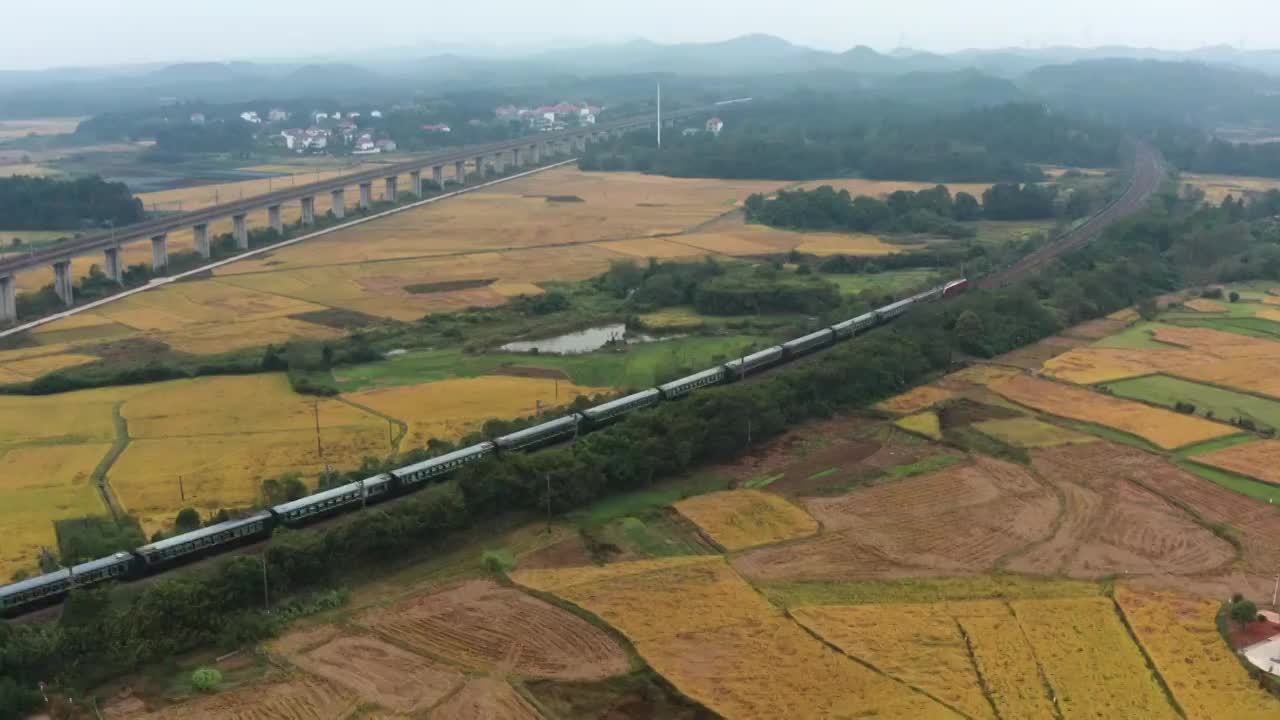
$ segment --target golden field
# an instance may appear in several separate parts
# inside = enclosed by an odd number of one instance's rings
[[[0,448],[0,525],[4,530],[4,542],[0,544],[0,584],[5,584],[17,570],[35,568],[40,547],[57,548],[53,522],[64,518],[103,513],[107,510],[89,476],[111,447],[109,443],[87,443],[83,444]]]
[[[775,494],[749,489],[742,489],[705,494],[685,499],[674,504],[675,509],[698,526],[714,541],[726,550],[733,551],[813,535],[818,529],[818,523],[803,510]]]
[[[32,134],[39,135],[45,135],[66,134],[74,132],[83,118],[77,117],[48,117],[17,120],[0,120],[0,142],[23,138]]]
[[[1203,298],[1198,298],[1184,303],[1184,306],[1192,310],[1203,313],[1221,313],[1226,312],[1227,307],[1221,303],[1211,300]]]
[[[876,408],[887,412],[907,414],[918,412],[944,401],[954,397],[954,393],[945,389],[923,384],[905,393],[892,397],[877,404]]]
[[[610,392],[607,388],[580,387],[564,380],[558,382],[553,379],[494,375],[475,378],[456,378],[418,385],[376,389],[346,394],[344,398],[407,423],[410,429],[401,444],[405,448],[424,447],[431,438],[454,440],[479,429],[489,419],[511,419],[535,414],[539,402],[544,413],[572,402],[576,397]]]
[[[1280,700],[1258,687],[1223,640],[1215,625],[1219,602],[1169,593],[1137,590],[1123,585],[1116,588],[1115,597],[1130,625],[1188,719],[1197,720],[1226,717],[1235,720],[1261,720],[1280,716]]]
[[[1019,369],[993,365],[975,364],[961,370],[946,375],[947,380],[960,382],[975,385],[985,386],[991,383],[1020,373]]]
[[[976,666],[1001,717],[1031,720],[1054,720],[1058,715],[1044,687],[1036,658],[1026,637],[1004,604],[992,602],[988,603],[964,603],[964,608],[954,607],[962,604],[954,604],[952,609],[957,622],[968,638],[973,650]]]
[[[1193,457],[1196,462],[1216,467],[1274,484],[1280,484],[1280,440],[1259,440],[1225,448]]]
[[[512,576],[517,583],[554,594],[593,613],[626,635],[649,665],[685,694],[726,718],[872,716],[914,718],[954,718],[960,716],[941,704],[911,690],[826,647],[773,607],[732,571],[722,557],[620,563],[602,568],[518,571]]]
[[[975,423],[973,427],[983,433],[1007,444],[1024,448],[1032,448],[1055,447],[1060,445],[1097,442],[1095,437],[1028,417],[1023,418],[998,419]]]
[[[892,605],[816,606],[797,609],[791,613],[799,623],[848,655],[868,663],[893,678],[924,691],[975,719],[995,719],[993,708],[985,697],[965,639],[956,621],[932,605],[896,604]]]
[[[937,413],[932,411],[926,411],[896,419],[893,424],[905,430],[919,434],[934,440],[942,440],[942,433],[940,419]]]
[[[28,176],[37,177],[45,177],[56,176],[60,174],[56,169],[33,163],[18,163],[14,164],[0,164],[0,177]],[[7,240],[13,236],[7,233],[0,236]]]
[[[1057,704],[1066,720],[1081,718],[1177,718],[1144,660],[1139,648],[1133,643],[1109,598],[1072,598],[1044,600],[1014,600],[1010,604],[1035,653],[1048,683],[1055,691]]]
[[[1076,420],[1095,423],[1141,437],[1164,449],[1170,449],[1236,433],[1234,428],[1195,417],[1094,393],[1084,389],[1022,375],[1008,378],[992,384],[991,389],[1008,399],[1039,411]]]
[[[1181,173],[1180,179],[1184,185],[1192,185],[1204,191],[1206,200],[1218,205],[1229,195],[1239,198],[1254,194],[1259,194],[1272,189],[1280,189],[1280,179],[1243,176],[1233,176],[1205,174]]]

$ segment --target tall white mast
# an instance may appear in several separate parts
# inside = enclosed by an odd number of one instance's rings
[[[657,81],[657,133],[657,144],[660,149],[662,140],[662,126],[661,103],[661,88],[660,81]]]

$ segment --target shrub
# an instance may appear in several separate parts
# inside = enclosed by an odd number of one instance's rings
[[[1243,625],[1253,621],[1258,617],[1258,611],[1255,603],[1246,599],[1240,599],[1232,602],[1229,612],[1231,619],[1240,624]]]
[[[191,684],[196,688],[204,692],[212,692],[216,690],[223,680],[221,672],[213,668],[201,667],[192,672],[191,679]]]

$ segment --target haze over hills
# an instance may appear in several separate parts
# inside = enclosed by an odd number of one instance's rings
[[[966,82],[986,84],[988,93],[1008,100],[1009,86],[995,80],[1012,80],[1024,87],[1042,82],[1061,84],[1049,96],[1071,97],[1070,77],[1080,73],[1083,82],[1100,70],[1122,73],[1111,85],[1131,85],[1137,93],[1154,77],[1185,74],[1151,65],[1094,65],[1087,71],[1038,72],[1043,67],[1116,60],[1200,63],[1190,74],[1212,95],[1240,92],[1248,86],[1270,86],[1274,80],[1259,73],[1280,75],[1280,50],[1244,50],[1223,46],[1181,51],[1116,46],[1091,48],[1072,47],[976,49],[941,55],[902,47],[885,53],[860,44],[842,52],[813,49],[768,34],[752,34],[717,42],[662,44],[645,40],[529,52],[516,58],[509,50],[440,46],[448,52],[429,54],[427,48],[407,47],[360,54],[352,58],[320,57],[294,62],[209,62],[86,68],[60,68],[36,71],[0,71],[0,112],[8,116],[99,113],[181,100],[237,102],[258,98],[340,97],[353,100],[398,99],[408,94],[508,88],[611,76],[663,74],[705,78],[747,78],[757,82],[769,76],[811,74],[816,85],[834,81],[886,85],[881,79],[921,73],[961,73]]]

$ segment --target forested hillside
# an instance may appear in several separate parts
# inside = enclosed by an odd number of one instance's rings
[[[107,182],[97,177],[83,178],[70,181],[24,176],[0,178],[0,223],[5,229],[24,230],[61,229],[97,226],[110,222],[118,227],[144,219],[144,210],[141,201],[133,197],[124,183]]]

